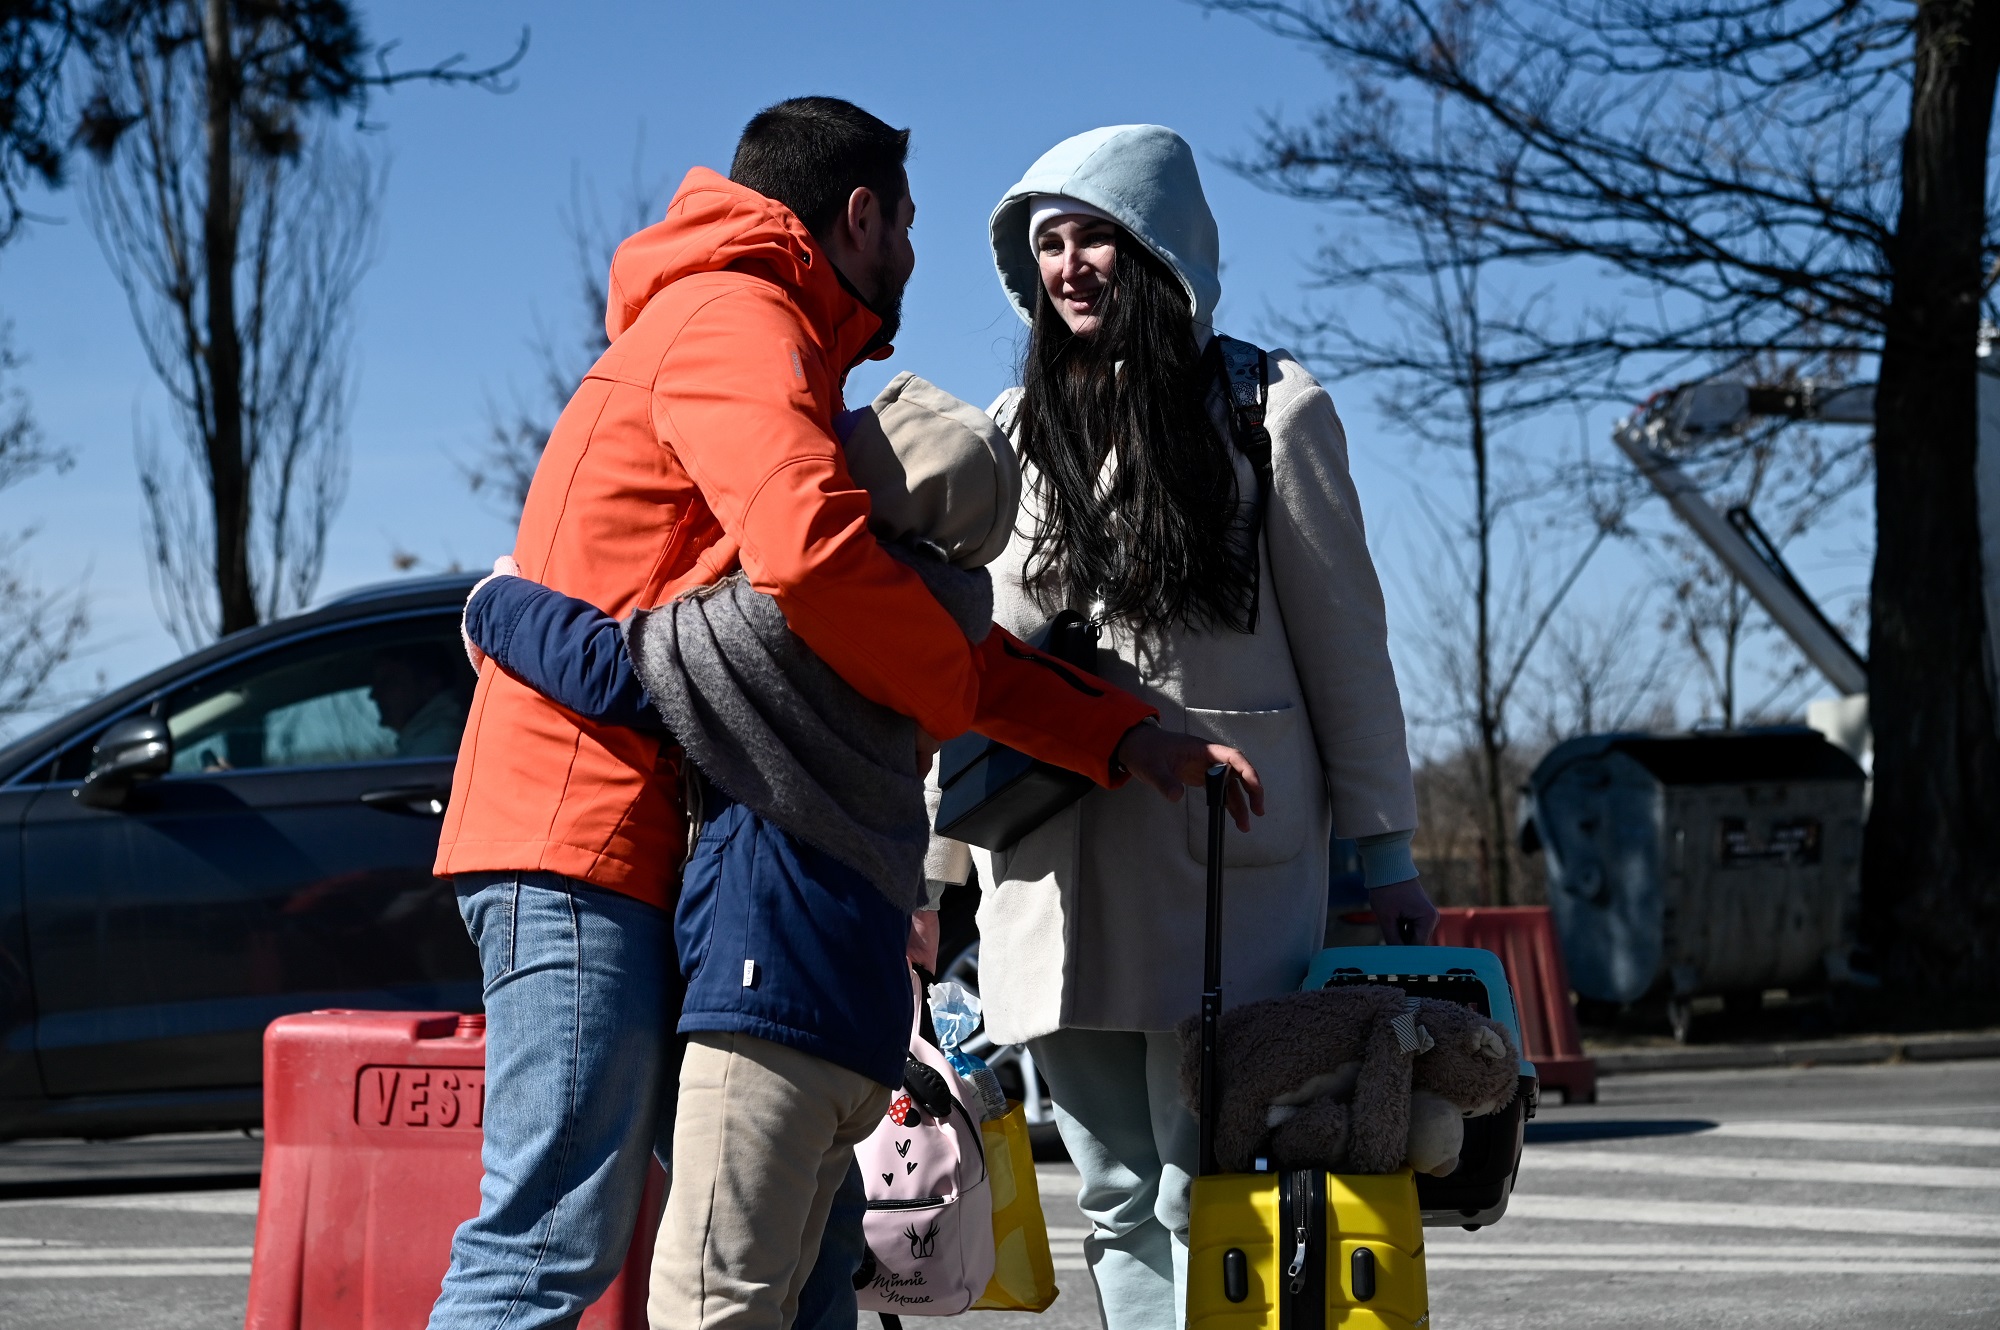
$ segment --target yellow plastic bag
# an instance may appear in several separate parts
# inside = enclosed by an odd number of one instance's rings
[[[973,1305],[974,1310],[1043,1312],[1058,1296],[1047,1229],[1042,1209],[1024,1112],[1020,1103],[1010,1101],[1010,1109],[1002,1118],[980,1124],[992,1200],[996,1259],[994,1275],[983,1295]]]

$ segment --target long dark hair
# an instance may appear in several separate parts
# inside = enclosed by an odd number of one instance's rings
[[[1022,455],[1033,468],[1042,517],[1025,562],[1024,587],[1044,612],[1102,602],[1104,615],[1139,632],[1220,626],[1248,632],[1255,599],[1256,567],[1240,505],[1231,449],[1208,412],[1208,398],[1217,370],[1198,350],[1186,292],[1166,265],[1121,228],[1102,321],[1092,337],[1072,335],[1044,290],[1039,292],[1023,371],[1024,392],[1018,416]],[[1116,457],[1114,483],[1099,490],[1106,457]]]

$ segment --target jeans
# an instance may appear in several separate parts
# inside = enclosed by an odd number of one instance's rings
[[[466,874],[454,880],[460,911],[481,958],[488,1021],[480,1213],[457,1229],[443,1289],[430,1317],[430,1330],[522,1330],[572,1327],[618,1274],[632,1237],[650,1160],[670,1164],[681,1042],[673,1033],[680,998],[669,919],[664,912],[627,897],[545,872]],[[852,1277],[863,1261],[865,1199],[857,1166],[837,1194],[815,1270],[802,1292],[794,1330],[854,1330],[857,1316]]]
[[[616,1276],[631,1239],[651,1158],[669,1161],[679,1044],[672,1032],[678,997],[669,917],[632,898],[543,872],[461,874],[454,882],[460,910],[481,958],[487,1019],[487,1053],[480,1211],[454,1235],[450,1265],[429,1322],[430,1330],[521,1330],[573,1326]]]
[[[1184,1324],[1188,1230],[1192,1181],[1198,1167],[1198,1125],[1179,1099],[1180,1048],[1173,1032],[1062,1030],[1030,1042],[1036,1065],[1051,1093],[1059,1132],[1081,1176],[1078,1205],[1092,1226],[1083,1244],[1107,1330],[1176,1330]]]

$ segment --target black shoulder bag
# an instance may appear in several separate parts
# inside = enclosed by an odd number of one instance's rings
[[[938,764],[942,796],[935,827],[939,835],[994,850],[1007,848],[1087,793],[1095,783],[1081,774],[1034,759],[1010,747],[971,731],[942,745]],[[1104,687],[1094,674],[1100,630],[1075,611],[1065,609],[1024,640],[1061,664],[1037,657],[1037,661],[1062,674],[1071,685],[1092,696],[1103,696]]]

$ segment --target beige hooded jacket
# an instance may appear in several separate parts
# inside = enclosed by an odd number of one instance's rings
[[[1295,989],[1323,937],[1330,839],[1409,831],[1417,825],[1403,715],[1387,644],[1383,602],[1349,468],[1345,433],[1327,393],[1290,353],[1274,351],[1267,410],[1274,473],[1261,544],[1260,614],[1255,632],[1185,631],[1141,641],[1115,624],[1104,637],[1100,673],[1159,709],[1162,725],[1236,746],[1254,763],[1267,789],[1267,813],[1247,836],[1230,829],[1226,841],[1225,1002],[1231,1006]],[[1176,805],[1135,782],[1117,790],[1096,790],[1006,851],[980,857],[980,984],[989,1035],[1001,1043],[1017,1043],[1062,1028],[1166,1031],[1200,1008],[1207,821],[1198,790]],[[995,209],[992,236],[1004,283],[1025,318],[1033,290],[1025,208],[1035,194],[1069,194],[1112,214],[1184,277],[1205,334],[1219,289],[1212,223],[1186,143],[1160,127],[1127,125],[1080,136],[1046,155]],[[1033,474],[1026,471],[1016,536],[993,565],[996,623],[1022,634],[1049,616],[1023,592],[1020,576],[1040,514]],[[1012,436],[1019,389],[1003,395],[990,412]],[[1258,483],[1246,457],[1235,455],[1239,494],[1249,503]],[[1229,426],[1220,384],[1210,404],[1221,430]]]

